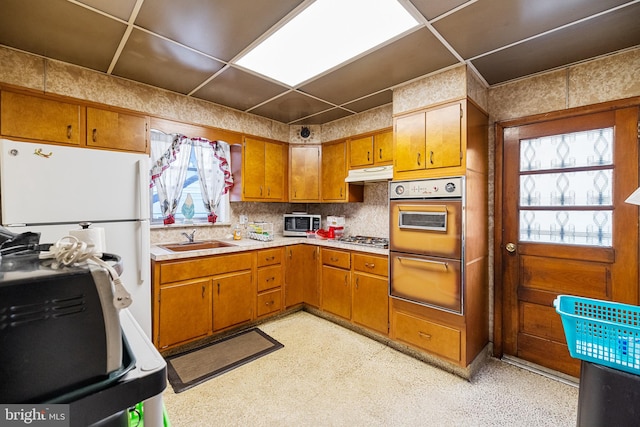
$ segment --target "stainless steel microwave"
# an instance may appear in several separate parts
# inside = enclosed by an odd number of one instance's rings
[[[315,231],[321,228],[321,215],[306,214],[298,213],[291,214],[284,214],[283,236],[306,236],[307,231]]]

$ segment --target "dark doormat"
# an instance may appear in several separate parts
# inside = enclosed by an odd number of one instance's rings
[[[270,353],[283,347],[283,345],[259,329],[254,328],[181,354],[167,357],[168,379],[175,393],[179,393],[203,382]]]

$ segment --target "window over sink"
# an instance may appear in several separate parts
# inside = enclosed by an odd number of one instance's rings
[[[155,130],[151,130],[151,164],[150,179],[151,221],[155,224],[229,223],[230,214],[229,197],[228,193],[233,184],[230,164],[229,145],[223,141],[211,141],[204,138],[190,137],[179,134],[168,134]]]

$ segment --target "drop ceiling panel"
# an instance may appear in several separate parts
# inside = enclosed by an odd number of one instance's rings
[[[285,123],[290,123],[310,115],[318,113],[331,108],[332,105],[305,95],[296,91],[291,92],[272,100],[257,108],[250,111],[252,113],[267,117]]]
[[[33,0],[26,2],[22,0],[2,0],[0,8],[0,44],[66,62],[104,72],[107,70],[125,30],[125,25],[114,20],[64,0]]]
[[[489,84],[493,84],[510,80],[608,53],[640,44],[640,2],[636,4],[569,27],[475,60],[471,62],[487,80]]]
[[[224,61],[229,61],[304,1],[297,0],[259,1],[249,0],[145,0],[135,22],[139,26]]]
[[[458,62],[454,56],[446,49],[428,29],[422,28],[353,62],[301,87],[301,91],[339,105],[349,102],[378,91],[386,89],[412,79],[454,64]]]
[[[470,0],[409,0],[429,21],[466,3],[474,3]]]
[[[187,94],[224,66],[224,64],[163,39],[140,30],[134,29],[131,34],[114,69],[113,74],[122,77],[180,93]]]
[[[193,94],[193,96],[241,110],[246,110],[280,94],[288,90],[284,87],[233,67],[226,67],[221,73],[200,89]]]
[[[128,21],[135,6],[136,0],[79,0],[79,2],[87,5],[116,17],[125,21]]]
[[[370,109],[387,104],[392,103],[393,97],[393,92],[390,90],[386,90],[384,91],[365,98],[343,105],[344,108],[357,112],[363,112]]]
[[[340,108],[334,108],[327,111],[322,112],[316,115],[302,119],[290,124],[295,125],[318,125],[322,124],[343,118],[354,114],[352,113]]]
[[[481,0],[462,9],[434,23],[434,27],[451,45],[463,58],[468,59],[504,46],[527,38],[606,10],[624,3],[629,2],[624,0]]]

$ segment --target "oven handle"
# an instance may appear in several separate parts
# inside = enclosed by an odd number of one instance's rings
[[[448,263],[446,262],[430,260],[418,258],[407,257],[397,256],[398,260],[402,263],[404,261],[406,261],[418,263],[425,263],[439,265],[443,266],[445,270],[448,270]]]
[[[397,205],[398,211],[405,212],[432,212],[447,213],[447,205],[417,205],[413,205]]]

